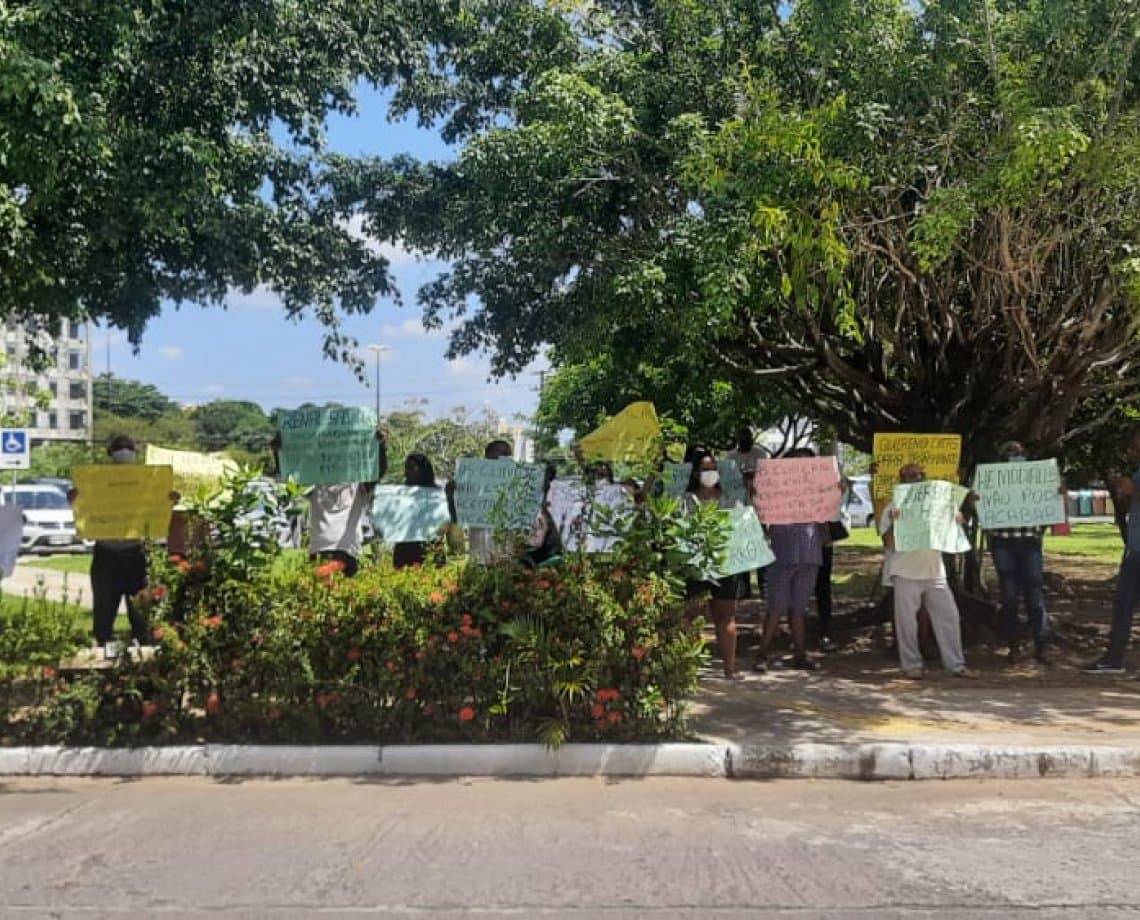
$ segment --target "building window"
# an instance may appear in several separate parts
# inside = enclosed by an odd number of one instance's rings
[[[58,429],[58,416],[56,411],[50,411],[47,413],[48,423],[47,428],[54,430]]]
[[[87,388],[85,383],[79,382],[71,382],[69,385],[69,398],[72,400],[86,400]]]
[[[81,338],[81,323],[74,321],[69,322],[69,338],[74,339],[72,340]]]
[[[68,366],[70,370],[81,370],[83,356],[82,352],[76,351],[70,351],[68,357]]]
[[[80,430],[86,428],[86,413],[82,411],[70,412],[69,426],[71,430]]]

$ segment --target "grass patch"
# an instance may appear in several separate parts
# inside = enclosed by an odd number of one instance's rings
[[[33,568],[42,568],[56,571],[86,575],[89,574],[92,557],[91,553],[69,553],[46,556],[23,557],[20,561],[22,565]]]
[[[1046,555],[1088,557],[1107,562],[1118,563],[1122,557],[1123,547],[1119,532],[1114,524],[1102,523],[1073,524],[1071,536],[1055,537],[1047,533],[1045,537],[1044,546]]]

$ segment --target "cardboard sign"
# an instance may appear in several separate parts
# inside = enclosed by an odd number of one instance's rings
[[[407,542],[426,542],[436,539],[450,521],[445,492],[441,488],[417,486],[391,485],[382,485],[375,488],[371,513],[372,524],[377,535],[388,545]]]
[[[591,489],[581,482],[572,480],[555,480],[551,485],[547,497],[548,508],[561,536],[565,552],[573,552],[581,549],[588,553],[608,552],[616,544],[617,538],[602,533],[601,520],[609,520],[633,508],[632,497],[621,485],[602,483]]]
[[[292,411],[278,410],[278,422],[281,438],[280,462],[282,474],[304,485],[341,484],[376,481],[379,477],[380,446],[376,436],[376,415],[374,410],[357,407],[338,408],[327,407]]]
[[[628,463],[643,463],[655,461],[659,454],[662,440],[662,434],[654,406],[649,402],[637,402],[631,404],[596,430],[582,438],[578,445],[581,455],[585,461],[620,461]]]
[[[734,501],[745,502],[747,496],[742,472],[740,467],[736,461],[731,459],[722,459],[718,461],[719,481],[723,495]]]
[[[976,470],[973,489],[979,496],[977,510],[981,528],[990,529],[1043,526],[1064,523],[1066,519],[1064,496],[1060,494],[1061,480],[1056,459],[1037,461],[1010,462],[993,464],[979,464]]]
[[[751,507],[743,507],[724,512],[729,518],[730,534],[723,564],[717,574],[725,577],[761,568],[771,564],[775,559],[756,512]]]
[[[894,489],[893,504],[900,509],[900,515],[892,524],[896,551],[934,550],[945,553],[959,553],[970,551],[970,544],[956,518],[957,513],[968,492],[967,488],[948,482],[935,480],[909,484],[897,484]]]
[[[898,483],[899,471],[905,464],[916,463],[924,467],[928,479],[957,483],[961,449],[961,436],[956,434],[930,434],[876,433],[873,438],[873,460],[877,465],[877,471],[873,479],[872,492],[877,512],[882,504],[890,500],[894,486]]]
[[[838,520],[842,497],[837,459],[833,456],[826,457],[765,459],[758,461],[754,484],[755,488],[753,502],[763,524],[786,524],[824,522]]]
[[[107,540],[122,539],[165,539],[168,534],[172,511],[173,471],[171,467],[128,464],[108,464],[74,467],[71,473],[77,493],[74,503],[77,532],[85,539]]]
[[[144,461],[146,465],[170,466],[173,471],[174,489],[184,495],[192,494],[201,487],[216,488],[223,479],[236,473],[239,467],[236,461],[224,456],[188,451],[168,449],[147,444]]]
[[[540,511],[543,498],[544,470],[541,465],[520,463],[507,459],[488,460],[482,459],[460,458],[457,465],[455,498],[458,522],[461,526],[483,528],[531,529]]]
[[[691,475],[692,463],[671,463],[667,462],[663,464],[662,477],[665,494],[673,498],[679,498],[685,495]]]

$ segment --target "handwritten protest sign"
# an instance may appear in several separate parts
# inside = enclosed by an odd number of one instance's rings
[[[578,445],[583,460],[590,461],[604,460],[631,463],[653,462],[659,456],[662,434],[654,406],[649,402],[637,402],[631,404],[596,430],[582,438]]]
[[[761,520],[766,524],[779,524],[821,522],[838,520],[842,495],[839,486],[840,479],[836,457],[763,459],[758,461],[755,477],[755,490],[753,501]]]
[[[632,497],[621,485],[604,483],[591,488],[580,482],[572,480],[556,480],[551,483],[547,498],[548,508],[562,538],[564,550],[571,552],[581,549],[589,553],[609,552],[618,539],[608,532],[605,525],[633,507]]]
[[[900,509],[900,515],[893,523],[895,551],[934,550],[945,553],[959,553],[968,551],[971,547],[955,516],[968,492],[966,488],[949,482],[933,480],[909,484],[895,484],[892,503]]]
[[[723,564],[717,574],[722,577],[726,577],[764,567],[772,563],[775,559],[756,513],[751,507],[743,507],[724,512],[729,518],[730,533]]]
[[[169,449],[147,444],[144,461],[146,465],[169,466],[173,469],[174,489],[184,495],[195,492],[200,488],[216,488],[223,479],[237,472],[238,464],[228,457],[197,452]]]
[[[723,496],[736,501],[744,502],[746,498],[745,486],[741,469],[737,462],[731,459],[723,459],[718,462],[719,480]]]
[[[1065,522],[1065,498],[1060,494],[1061,480],[1056,459],[1038,461],[1012,462],[992,464],[979,464],[975,472],[974,489],[978,494],[977,512],[983,529],[1043,526]]]
[[[543,467],[537,464],[520,463],[507,459],[492,460],[460,458],[457,465],[455,495],[458,523],[463,527],[528,529],[532,526],[540,511],[543,497],[544,473]]]
[[[905,464],[916,463],[924,467],[928,479],[957,482],[961,448],[961,436],[956,434],[932,434],[876,433],[873,438],[873,459],[878,468],[873,480],[872,491],[877,513],[891,497],[894,487],[898,482],[899,471]]]
[[[379,477],[379,443],[376,436],[376,417],[375,410],[357,407],[334,408],[327,407],[292,411],[278,410],[278,422],[281,438],[280,458],[282,473],[305,485],[334,484],[376,481]]]
[[[662,478],[665,494],[674,498],[680,498],[686,492],[691,475],[692,463],[667,463],[663,464]]]
[[[404,542],[423,542],[435,539],[450,521],[445,493],[441,488],[397,485],[381,485],[375,489],[371,513],[371,518],[375,532],[389,545]]]
[[[173,510],[170,495],[173,488],[173,472],[172,467],[123,464],[76,466],[71,472],[77,494],[74,504],[77,532],[85,539],[166,539]]]

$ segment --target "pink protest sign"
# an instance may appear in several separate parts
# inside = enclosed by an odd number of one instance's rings
[[[756,468],[754,502],[758,514],[763,524],[784,524],[833,521],[838,519],[842,495],[839,488],[840,479],[836,457],[823,457],[759,460]]]

